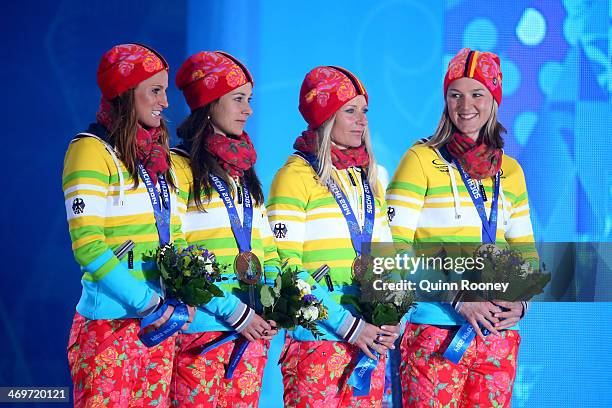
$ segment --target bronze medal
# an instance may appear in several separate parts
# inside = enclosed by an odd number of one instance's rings
[[[495,244],[487,243],[479,246],[478,246],[474,252],[474,256],[477,257],[487,255],[489,252],[492,256],[496,256],[501,251]]]
[[[373,261],[373,257],[369,255],[362,254],[357,256],[354,260],[352,266],[352,274],[354,278],[361,279],[365,276],[368,270],[372,270]]]
[[[234,263],[234,269],[236,274],[240,281],[250,285],[253,285],[259,282],[262,274],[262,269],[261,264],[256,255],[249,251],[243,252],[236,256]]]

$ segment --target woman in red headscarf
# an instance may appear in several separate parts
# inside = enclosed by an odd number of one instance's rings
[[[436,132],[431,138],[419,141],[406,152],[388,188],[387,197],[393,218],[391,224],[394,241],[410,245],[432,245],[438,248],[450,243],[458,243],[471,250],[484,244],[523,243],[525,258],[537,262],[533,239],[525,179],[521,168],[517,161],[502,152],[504,127],[497,120],[498,108],[502,98],[502,76],[499,59],[495,54],[467,49],[461,50],[450,62],[444,81],[445,108]],[[452,303],[419,302],[403,337],[401,345],[402,357],[401,373],[404,407],[450,406],[455,407],[510,407],[520,337],[516,325],[526,312],[525,302],[486,301],[474,302],[467,292],[459,292]],[[449,345],[454,338],[458,338],[475,332],[477,337]]]
[[[265,211],[262,188],[254,168],[257,156],[254,145],[244,128],[253,111],[250,105],[253,89],[253,80],[248,70],[238,59],[222,51],[203,51],[190,56],[177,71],[176,86],[182,90],[191,112],[177,130],[182,143],[172,151],[181,191],[189,200],[183,223],[186,238],[189,244],[203,246],[215,254],[217,262],[226,266],[220,286],[225,294],[198,308],[194,321],[187,331],[179,335],[171,391],[172,402],[178,406],[209,407],[257,407],[270,340],[276,332],[274,321],[265,321],[260,315],[259,293],[255,284],[266,282],[272,286],[279,269],[279,261]]]
[[[147,47],[135,44],[122,44],[114,47],[102,56],[97,76],[102,98],[96,122],[72,141],[65,156],[63,182],[66,209],[74,255],[82,270],[82,295],[77,305],[68,346],[68,356],[74,387],[74,406],[112,405],[117,406],[166,406],[174,349],[174,337],[150,348],[145,347],[138,337],[141,318],[155,313],[151,327],[158,328],[173,316],[174,307],[163,305],[158,272],[153,262],[143,262],[142,253],[153,251],[161,244],[172,242],[183,243],[177,199],[169,165],[168,133],[162,114],[167,107],[168,65],[161,55]],[[127,239],[134,241],[130,251],[122,253],[118,250]],[[181,323],[188,318],[183,313]]]
[[[327,406],[331,407],[358,406],[381,406],[387,349],[392,348],[399,329],[393,326],[378,327],[361,320],[359,306],[359,290],[352,268],[373,242],[391,242],[391,234],[387,220],[384,193],[378,179],[367,120],[368,96],[363,85],[355,75],[341,67],[321,66],[309,71],[302,84],[299,101],[299,109],[309,127],[294,142],[295,152],[275,175],[267,206],[271,227],[275,233],[279,256],[291,266],[307,272],[299,275],[311,285],[312,293],[327,306],[329,317],[316,325],[322,335],[317,339],[306,329],[299,327],[288,333],[282,359],[285,406],[298,407]],[[373,350],[382,356],[372,368],[370,387],[360,395],[348,381],[361,352],[376,361]],[[329,293],[308,275],[324,264],[328,264],[333,292]]]

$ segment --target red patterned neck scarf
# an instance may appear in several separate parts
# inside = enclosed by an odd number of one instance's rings
[[[501,168],[503,154],[502,149],[493,148],[481,142],[476,142],[467,136],[463,135],[459,133],[455,133],[450,141],[447,145],[447,149],[452,156],[457,159],[466,172],[474,179],[483,179],[493,177]]]
[[[137,147],[137,159],[143,164],[153,183],[156,184],[158,179],[158,175],[166,172],[169,167],[166,150],[160,142],[161,132],[161,128],[153,128],[149,130],[144,129],[139,123],[137,129],[136,143]],[[106,99],[102,98],[99,109],[96,115],[97,121],[107,129],[111,129],[114,121],[111,105]]]
[[[247,133],[243,131],[237,140],[214,132],[211,127],[210,133],[205,139],[205,149],[213,155],[218,161],[221,166],[228,172],[231,177],[242,177],[245,171],[251,168],[256,163],[257,155],[254,147]]]
[[[331,156],[333,165],[338,169],[341,170],[351,167],[366,167],[369,163],[369,156],[364,145],[342,149],[332,144],[331,149]],[[317,135],[314,131],[309,130],[302,132],[302,135],[297,138],[293,146],[298,151],[309,154],[317,155],[318,151]]]

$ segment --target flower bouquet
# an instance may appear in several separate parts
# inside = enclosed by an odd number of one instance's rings
[[[214,255],[204,248],[192,245],[186,248],[178,248],[170,243],[157,249],[155,253],[148,253],[143,256],[143,260],[155,260],[160,272],[162,290],[165,297],[164,301],[156,311],[141,320],[141,329],[138,334],[141,341],[148,347],[153,347],[180,330],[190,317],[187,305],[195,307],[206,304],[214,297],[223,297],[223,293],[214,283],[220,280],[222,267],[217,263]],[[169,306],[175,307],[171,316],[161,327],[153,330],[151,324],[161,318]]]
[[[487,283],[507,283],[506,290],[488,290],[482,295],[488,300],[523,301],[528,301],[533,297],[543,292],[545,287],[551,279],[551,274],[546,272],[544,264],[541,268],[535,268],[530,260],[525,260],[521,251],[508,247],[503,249],[491,244],[481,246],[476,252],[474,256],[482,258],[483,267],[481,271],[480,282]]]
[[[493,244],[484,244],[475,250],[473,258],[482,260],[482,266],[479,271],[478,283],[485,284],[486,289],[482,290],[479,294],[472,294],[462,291],[457,294],[457,301],[481,301],[485,300],[494,302],[500,300],[513,302],[529,300],[536,295],[542,293],[551,278],[550,273],[546,273],[544,265],[536,269],[533,265],[536,261],[526,260],[520,250],[510,247],[500,248]],[[476,334],[475,329],[467,321],[459,329],[442,355],[450,361],[456,364],[460,361]],[[488,329],[482,327],[482,333],[486,336],[490,333]],[[531,248],[531,244],[514,244],[518,245],[527,245]],[[500,306],[503,311],[509,310]]]
[[[322,333],[317,328],[317,322],[328,318],[327,310],[318,298],[311,293],[311,288],[309,284],[298,277],[298,268],[283,268],[276,278],[273,287],[268,285],[262,285],[260,292],[260,297],[263,308],[263,318],[266,320],[274,320],[277,324],[277,328],[293,329],[297,326],[301,326],[312,332],[317,339]]]
[[[177,248],[171,243],[157,249],[155,259],[159,268],[166,296],[183,302],[191,306],[201,306],[206,304],[214,297],[224,297],[223,291],[214,284],[221,280],[221,272],[228,266],[221,266],[216,260],[214,254],[203,247],[192,245],[186,248]]]

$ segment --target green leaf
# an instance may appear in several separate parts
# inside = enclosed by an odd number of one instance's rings
[[[375,307],[372,313],[372,323],[377,326],[388,325],[396,325],[402,317],[399,315],[395,306],[391,304],[385,303],[378,303]]]
[[[280,273],[276,278],[275,281],[274,287],[273,289],[276,297],[278,297],[280,296],[283,285],[282,284],[282,277]]]
[[[267,285],[263,285],[261,288],[260,293],[260,300],[263,306],[266,307],[272,307],[274,304],[276,298],[274,289]]]
[[[163,280],[166,281],[170,279],[170,274],[165,265],[163,264],[161,265],[160,266],[160,273],[162,277]]]
[[[224,292],[215,285],[210,284],[212,285],[209,286],[209,290],[211,294],[215,297],[224,297]]]
[[[289,307],[287,299],[286,299],[282,297],[277,300],[276,307],[275,307],[278,312],[281,313],[287,314],[288,312]]]

